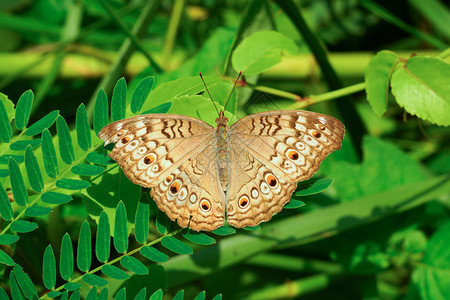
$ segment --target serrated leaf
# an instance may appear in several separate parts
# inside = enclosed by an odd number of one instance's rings
[[[149,228],[150,212],[148,194],[146,192],[139,202],[136,210],[135,225],[135,237],[138,242],[142,244],[146,243],[148,239]]]
[[[82,279],[85,282],[90,285],[95,286],[104,286],[108,284],[108,281],[94,274],[85,274]]]
[[[211,232],[217,235],[223,236],[230,235],[236,233],[236,230],[233,228],[225,226],[223,226]]]
[[[135,297],[134,300],[146,300],[146,290],[147,290],[145,287],[141,289]]]
[[[206,292],[204,291],[200,292],[194,299],[195,300],[205,300],[206,296]]]
[[[116,295],[115,300],[126,300],[126,290],[127,289],[123,288],[119,290]]]
[[[151,295],[152,296],[148,299],[151,300],[162,300],[163,298],[163,292],[161,288],[157,290]]]
[[[107,262],[109,258],[110,252],[110,225],[109,221],[108,216],[103,210],[99,218],[97,230],[96,247],[96,253],[97,259],[101,262]]]
[[[69,128],[65,120],[62,116],[58,116],[56,123],[57,132],[59,148],[60,155],[63,162],[69,165],[73,162],[75,158],[73,145],[72,140],[70,133]]]
[[[0,263],[5,264],[9,266],[14,266],[15,264],[15,263],[11,257],[7,254],[4,251],[0,250]]]
[[[36,122],[32,125],[25,131],[25,135],[29,136],[33,136],[42,133],[43,130],[50,127],[55,121],[58,116],[59,112],[60,111],[54,110]]]
[[[111,112],[112,120],[115,121],[120,120],[125,118],[126,107],[127,85],[125,80],[122,76],[117,82],[114,88],[111,101]]]
[[[59,188],[71,190],[78,190],[85,189],[91,186],[92,185],[88,182],[83,180],[79,180],[73,179],[64,178],[56,181],[55,185]]]
[[[105,275],[114,279],[123,280],[127,279],[130,277],[126,272],[115,266],[111,265],[104,265],[101,270]]]
[[[66,289],[68,291],[74,291],[79,289],[83,286],[82,285],[77,283],[72,282],[68,282],[64,285],[64,289]],[[70,299],[72,299],[72,295]]]
[[[140,254],[147,258],[147,259],[151,260],[155,262],[163,262],[168,261],[169,257],[169,256],[161,252],[155,248],[150,246],[145,246],[140,249]]]
[[[19,285],[22,291],[22,292],[27,299],[32,299],[33,297],[37,297],[37,291],[34,285],[28,275],[23,271],[22,267],[16,264],[13,269],[14,270],[14,274]]]
[[[44,215],[46,215],[51,212],[51,208],[34,205],[34,206],[27,207],[25,211],[25,215],[31,217],[36,217]]]
[[[1,185],[0,192],[0,214],[3,219],[8,221],[13,219],[13,212],[11,204],[7,194],[4,188],[3,189],[3,185]]]
[[[46,192],[42,194],[41,198],[43,202],[50,204],[65,204],[71,201],[73,196],[65,194],[56,192]]]
[[[44,129],[44,130],[41,137],[42,141],[42,150],[44,166],[46,172],[48,176],[52,178],[56,178],[56,177],[59,173],[57,158],[55,148],[53,142],[52,137],[48,129]]]
[[[420,57],[416,56],[409,59],[405,66],[394,73],[391,81],[392,91],[398,104],[406,110],[407,112],[420,118],[442,126],[450,126],[450,64],[440,58],[432,57]]]
[[[28,123],[31,112],[34,96],[32,90],[26,90],[20,97],[18,101],[16,106],[15,119],[15,127],[20,130],[21,130],[25,129]]]
[[[34,139],[32,140],[20,140],[10,144],[9,148],[14,151],[22,151],[26,149],[29,144],[33,149],[38,147],[41,143],[41,139]]]
[[[106,93],[103,88],[98,91],[95,104],[94,107],[94,113],[93,124],[94,130],[97,135],[102,128],[108,124],[108,101]]]
[[[0,245],[10,245],[18,241],[19,240],[19,236],[17,235],[7,234],[3,234],[1,235],[0,236]]]
[[[149,76],[140,81],[133,93],[130,106],[132,112],[136,114],[139,112],[145,102],[154,84],[154,77],[150,76]]]
[[[10,141],[12,137],[12,130],[10,122],[6,108],[2,99],[0,99],[0,141],[1,141],[5,143],[11,142]]]
[[[15,158],[10,158],[9,161],[9,166],[8,164],[9,169],[10,179],[12,192],[14,197],[14,201],[19,205],[22,206],[26,206],[28,202],[28,194],[25,185],[23,177],[20,171],[20,168],[18,164],[14,159]]]
[[[333,180],[328,178],[323,178],[325,179],[310,179],[299,183],[297,187],[297,191],[295,192],[295,196],[307,196],[316,194],[321,192],[327,189],[333,182]]]
[[[36,223],[28,221],[22,220],[17,220],[11,223],[11,230],[22,233],[30,232],[36,229],[38,226]]]
[[[70,237],[67,232],[63,237],[62,239],[60,255],[60,272],[61,276],[64,280],[69,281],[72,277],[74,269],[74,258],[72,245]]]
[[[184,298],[184,290],[179,290],[181,291],[178,291],[175,295],[172,300],[183,300]]]
[[[77,266],[81,271],[88,272],[90,268],[91,264],[91,232],[89,224],[87,221],[84,221],[81,227],[79,235],[77,257]],[[96,284],[91,284],[94,285]]]
[[[121,258],[120,263],[123,267],[135,273],[140,275],[144,275],[148,274],[148,270],[146,266],[138,260],[135,258],[131,256],[125,256]]]
[[[32,189],[37,192],[40,192],[44,186],[43,179],[37,160],[32,150],[31,146],[28,146],[25,151],[25,165],[28,177],[29,182]]]
[[[166,236],[162,238],[161,243],[164,247],[176,253],[181,254],[191,254],[193,253],[193,249],[184,243],[177,239],[173,237],[169,236]]]
[[[289,209],[295,209],[303,206],[306,204],[302,201],[300,201],[295,199],[291,199],[289,203],[284,206],[284,208]]]
[[[87,161],[91,163],[105,166],[113,164],[117,163],[116,162],[110,158],[107,154],[98,152],[90,152],[86,157]]]
[[[13,271],[11,272],[10,273],[10,281],[9,279],[10,287],[10,292],[13,300],[20,300],[24,299],[24,297],[20,289],[16,279],[14,271]]]
[[[380,118],[386,111],[387,102],[389,93],[389,82],[392,75],[393,68],[398,60],[398,56],[394,52],[383,50],[385,51],[378,52],[370,61],[368,66],[365,71],[365,84],[367,99],[373,110]]]
[[[56,262],[53,250],[51,246],[52,245],[48,245],[44,253],[42,272],[43,276],[43,280],[44,284],[47,289],[52,289],[55,287],[56,281]]]
[[[127,220],[126,209],[124,204],[121,200],[117,205],[114,226],[114,235],[113,239],[114,245],[116,249],[119,253],[126,253],[128,246]]]
[[[86,108],[83,103],[78,107],[76,115],[76,126],[77,138],[78,144],[82,150],[87,151],[91,146],[91,135],[89,123]]]
[[[84,176],[93,176],[101,174],[104,170],[104,167],[99,166],[95,165],[87,164],[79,164],[77,165],[76,165],[71,168],[71,172],[77,175]]]
[[[188,230],[182,233],[182,234],[184,238],[195,244],[204,245],[211,245],[217,242],[216,241],[214,238],[213,238],[203,233],[190,231],[191,230]]]

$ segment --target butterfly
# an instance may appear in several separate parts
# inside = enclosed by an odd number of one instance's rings
[[[229,121],[223,110],[218,112],[216,127],[196,118],[173,114],[149,114],[137,116],[114,122],[104,127],[98,135],[107,144],[116,143],[109,156],[118,163],[127,177],[134,183],[151,189],[150,193],[160,210],[166,213],[172,221],[176,220],[179,226],[197,231],[211,231],[225,225],[225,214],[227,223],[237,228],[252,227],[269,220],[288,203],[299,181],[309,179],[318,169],[320,164],[331,152],[340,149],[345,130],[343,124],[333,117],[309,111],[281,110],[258,113],[247,116],[229,126]]]

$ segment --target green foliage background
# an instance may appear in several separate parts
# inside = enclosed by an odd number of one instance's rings
[[[21,0],[0,2],[0,219],[0,299],[287,299],[450,299],[450,130],[450,68],[449,64],[450,12],[444,1],[303,0],[195,1],[178,0],[144,1]],[[313,179],[300,183],[290,203],[270,221],[255,228],[236,230],[226,226],[208,234],[182,230],[157,209],[148,192],[129,182],[96,135],[101,128],[112,121],[144,113],[175,113],[194,116],[214,125],[216,114],[197,72],[202,72],[216,104],[222,108],[239,70],[244,73],[226,109],[227,116],[234,121],[251,113],[276,109],[307,109],[335,116],[347,126],[342,149],[329,156]]]

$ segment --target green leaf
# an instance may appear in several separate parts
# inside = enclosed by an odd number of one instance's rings
[[[145,246],[140,249],[140,254],[147,258],[147,259],[151,260],[155,262],[164,262],[168,260],[169,258],[169,256],[161,252],[153,247],[149,246]]]
[[[43,130],[50,127],[55,121],[60,111],[54,110],[29,127],[25,132],[25,135],[29,136],[33,136],[42,133]]]
[[[379,52],[371,59],[369,64],[365,71],[365,83],[367,98],[368,101],[376,115],[381,117],[386,111],[389,92],[389,84],[392,73],[395,66],[398,61],[398,56],[393,52],[384,50],[384,51]]]
[[[153,293],[149,299],[150,300],[162,300],[163,298],[163,293],[162,289],[159,289]]]
[[[6,265],[10,266],[14,266],[15,264],[15,263],[11,257],[7,254],[4,251],[0,250],[0,263],[6,264]]]
[[[296,199],[291,199],[290,202],[285,205],[284,208],[289,209],[295,209],[303,206],[306,205],[303,201],[295,200]]]
[[[114,279],[123,280],[127,279],[130,277],[126,272],[115,266],[111,265],[104,265],[101,270],[105,275]]]
[[[87,221],[84,221],[81,227],[79,235],[77,255],[77,266],[81,271],[88,272],[90,268],[92,259],[91,254],[91,232],[89,224]]]
[[[44,129],[41,136],[42,140],[42,148],[44,167],[46,172],[48,176],[52,178],[56,178],[56,177],[59,173],[57,158],[55,148],[53,142],[52,137],[48,129]]]
[[[172,300],[183,300],[184,298],[184,290],[179,290],[181,291],[178,291],[175,295]]]
[[[150,212],[149,204],[148,193],[144,193],[141,199],[138,203],[135,220],[135,237],[138,242],[142,244],[146,243],[148,239],[149,228]]]
[[[186,231],[182,233],[183,237],[190,241],[190,242],[201,245],[211,245],[217,242],[216,241],[214,238],[213,238],[203,233],[191,231],[192,230],[184,230]]]
[[[326,179],[311,179],[304,181],[300,182],[297,187],[297,191],[295,192],[295,196],[307,196],[317,194],[327,189],[333,182],[333,180],[328,178],[324,178]]]
[[[166,236],[162,238],[161,243],[164,247],[176,253],[181,254],[191,254],[193,253],[193,249],[187,245],[175,238],[170,236]]]
[[[18,164],[19,162],[19,164],[24,162],[24,156],[20,155],[15,155],[7,154],[0,156],[0,164],[8,165],[9,158],[13,158],[15,159]]]
[[[406,110],[407,112],[420,118],[442,126],[450,126],[450,65],[445,61],[439,58],[431,57],[418,57],[416,56],[409,59],[405,66],[394,73],[391,81],[392,91],[398,104]]]
[[[32,90],[26,90],[20,97],[18,101],[16,106],[15,119],[15,125],[17,129],[21,130],[25,129],[28,123],[31,112],[34,96]]]
[[[35,205],[33,206],[27,207],[25,211],[25,215],[31,217],[36,217],[44,215],[46,215],[51,212],[52,209],[48,207],[44,207]]]
[[[115,121],[120,120],[125,118],[126,106],[127,89],[127,85],[125,80],[122,76],[117,82],[114,88],[111,101],[111,112],[112,120]]]
[[[126,290],[127,289],[123,288],[119,290],[116,295],[114,299],[117,300],[126,300]]]
[[[11,230],[22,233],[30,232],[36,229],[38,226],[36,223],[28,221],[22,220],[17,220],[11,223]]]
[[[298,53],[298,48],[294,41],[282,34],[274,31],[261,31],[253,34],[243,40],[233,53],[232,58],[232,63],[233,67],[237,72],[242,71],[244,75],[256,75],[263,72],[281,61],[284,54],[288,53],[292,55]]]
[[[217,235],[223,236],[230,235],[236,233],[236,230],[233,228],[225,226],[223,226],[211,232]]]
[[[68,126],[65,120],[62,116],[58,116],[57,121],[56,119],[56,124],[58,139],[60,155],[64,163],[68,165],[70,165],[74,160],[75,155],[74,154],[74,150],[72,142],[72,140]]]
[[[28,202],[28,194],[25,185],[23,177],[20,171],[20,168],[18,164],[15,160],[14,158],[10,158],[9,161],[9,171],[10,177],[11,187],[15,202],[19,205],[22,206],[26,206]]]
[[[50,204],[65,204],[71,201],[73,196],[65,194],[56,192],[46,192],[42,194],[41,198],[43,202]]]
[[[172,222],[167,216],[165,213],[159,210],[157,211],[156,220],[156,227],[158,231],[159,232],[164,235],[168,233]]]
[[[204,291],[200,292],[194,299],[195,300],[205,300],[206,296],[206,292]]]
[[[0,214],[3,219],[8,221],[13,219],[13,212],[11,204],[7,194],[5,190],[2,185],[0,189]]]
[[[36,157],[35,157],[31,146],[28,146],[25,151],[25,165],[28,177],[29,182],[32,189],[37,192],[40,192],[44,186],[43,179],[38,163]]]
[[[141,275],[145,275],[149,272],[146,266],[138,260],[135,258],[131,256],[123,256],[120,261],[120,264],[125,268],[137,274]]]
[[[124,204],[121,200],[117,206],[116,211],[114,227],[114,236],[113,240],[116,250],[120,253],[126,253],[128,246],[127,220],[126,209]]]
[[[98,294],[97,299],[98,300],[106,300],[110,299],[108,297],[108,287],[107,287],[103,289],[102,289],[100,293]]]
[[[90,285],[95,286],[103,286],[108,285],[108,281],[104,279],[97,275],[93,274],[85,274],[82,279],[85,282]]]
[[[55,298],[61,295],[62,293],[58,291],[50,291],[46,296],[50,298]],[[64,300],[64,298],[62,297],[58,300]]]
[[[88,154],[86,158],[88,162],[95,164],[106,166],[108,165],[115,164],[116,162],[110,158],[107,154],[98,152],[92,152]]]
[[[87,282],[89,285],[93,285],[93,286],[89,291],[85,298],[85,300],[96,300],[97,296],[97,287],[94,283],[94,285]],[[85,276],[89,282],[90,278],[86,276],[91,274],[88,274],[82,277],[83,281],[85,281]],[[94,280],[93,280],[94,282],[96,281]]]
[[[141,113],[142,115],[145,114],[165,113],[167,113],[170,109],[172,106],[172,102],[167,102],[160,105],[145,111]]]
[[[97,230],[96,247],[96,256],[99,261],[104,263],[108,261],[110,253],[110,225],[109,221],[108,216],[104,211],[102,211],[99,218]]]
[[[11,142],[10,141],[12,137],[12,130],[10,122],[6,108],[4,103],[2,99],[0,99],[0,141],[1,141],[5,143]]]
[[[29,144],[33,149],[38,147],[41,143],[41,139],[35,139],[31,140],[21,140],[14,142],[9,146],[11,150],[16,151],[24,151]]]
[[[108,101],[106,93],[103,88],[98,91],[95,104],[94,107],[94,112],[93,125],[95,133],[98,134],[101,129],[108,124]]]
[[[69,282],[65,284],[64,287],[67,291],[74,291],[79,289],[83,286],[80,284],[72,282]],[[70,299],[72,299],[72,295]]]
[[[56,262],[53,250],[51,246],[52,245],[48,245],[44,253],[42,272],[43,276],[43,280],[44,284],[47,289],[52,289],[55,287],[56,281]]]
[[[1,286],[0,289],[0,299],[7,300],[9,300],[9,298],[5,291]]]
[[[17,235],[7,234],[3,234],[1,235],[0,236],[0,245],[10,245],[18,241],[19,240],[19,236]]]
[[[214,300],[222,300],[222,294],[219,294],[215,296],[211,299]]]
[[[22,267],[16,264],[13,269],[14,270],[14,274],[19,285],[22,291],[22,292],[27,299],[31,299],[34,297],[32,296],[37,297],[37,292],[35,287],[28,275],[23,271]]]
[[[91,184],[90,183],[86,181],[73,179],[63,178],[64,179],[57,180],[55,185],[59,188],[71,190],[78,190],[85,189],[91,186]]]
[[[71,172],[77,175],[84,176],[94,176],[103,173],[104,169],[103,167],[95,165],[85,164],[80,164],[76,165],[71,168]]]
[[[91,135],[89,123],[86,108],[84,104],[83,103],[78,107],[76,115],[76,126],[77,138],[78,144],[82,150],[87,151],[91,146]]]
[[[135,297],[134,300],[146,300],[146,290],[147,290],[145,287],[141,289]]]
[[[64,280],[69,281],[72,277],[74,269],[74,258],[72,244],[70,237],[68,233],[66,233],[63,237],[61,245],[60,258],[60,272],[61,276]]]
[[[258,226],[249,227],[251,226],[244,227],[245,230],[250,231],[256,231],[261,229],[260,225],[256,225]]]
[[[20,300],[24,299],[23,295],[17,283],[14,271],[10,272],[10,287],[11,295],[13,300]]]
[[[132,112],[136,114],[139,112],[153,87],[154,83],[154,77],[150,76],[149,76],[140,81],[133,93],[131,102],[130,107]]]

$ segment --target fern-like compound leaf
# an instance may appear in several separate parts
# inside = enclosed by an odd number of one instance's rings
[[[110,253],[110,225],[109,221],[108,216],[103,210],[99,218],[97,230],[96,243],[95,249],[97,258],[99,261],[104,263],[108,261]]]
[[[42,118],[33,124],[25,131],[25,135],[29,136],[33,136],[42,133],[44,129],[49,128],[55,121],[58,116],[59,112],[58,110],[54,110],[46,115]]]
[[[108,124],[108,101],[106,93],[104,89],[100,89],[97,94],[96,101],[94,107],[94,112],[93,125],[95,134],[97,135],[102,128]]]
[[[91,135],[89,123],[86,108],[84,104],[83,103],[78,107],[76,115],[76,126],[77,138],[78,144],[82,150],[87,151],[91,146]]]
[[[37,160],[34,154],[31,146],[28,146],[25,151],[25,165],[28,177],[29,182],[31,187],[34,191],[39,192],[43,189],[44,184],[42,174],[39,167]]]
[[[48,176],[52,178],[56,178],[56,177],[59,173],[57,158],[55,148],[52,139],[52,137],[48,129],[44,129],[41,136],[42,142],[42,150],[43,156],[44,168]]]
[[[72,277],[74,269],[74,257],[72,245],[70,237],[67,232],[63,237],[61,245],[60,258],[60,272],[61,276],[64,280],[69,281]]]
[[[155,81],[153,76],[149,76],[140,81],[133,93],[130,105],[131,111],[136,114],[139,112],[146,100],[150,92],[153,87]]]
[[[87,221],[84,221],[81,227],[79,235],[77,253],[77,266],[81,271],[88,272],[90,268],[92,259],[91,254],[91,232],[89,224]]]
[[[51,246],[52,245],[48,245],[44,253],[43,264],[43,268],[42,270],[44,286],[48,289],[52,289],[55,287],[56,281],[56,262],[53,250]]]
[[[127,220],[126,209],[125,204],[121,201],[117,204],[116,210],[114,228],[114,234],[113,239],[114,245],[116,249],[119,253],[126,253],[128,246]]]
[[[122,76],[117,82],[114,88],[111,101],[111,112],[112,120],[115,121],[120,120],[125,118],[126,106],[127,89],[127,85],[125,80]]]
[[[64,163],[68,165],[70,165],[74,160],[74,150],[72,140],[68,126],[65,120],[62,116],[58,116],[57,121],[56,119],[56,124],[58,139],[60,155]]]
[[[15,119],[15,127],[20,130],[24,130],[26,127],[28,123],[34,98],[34,93],[30,90],[26,90],[20,97],[18,101],[16,106]]]
[[[20,167],[14,158],[10,157],[8,163],[10,177],[11,187],[14,199],[17,204],[21,206],[26,206],[28,202],[28,194],[25,185],[23,177],[20,171]]]

